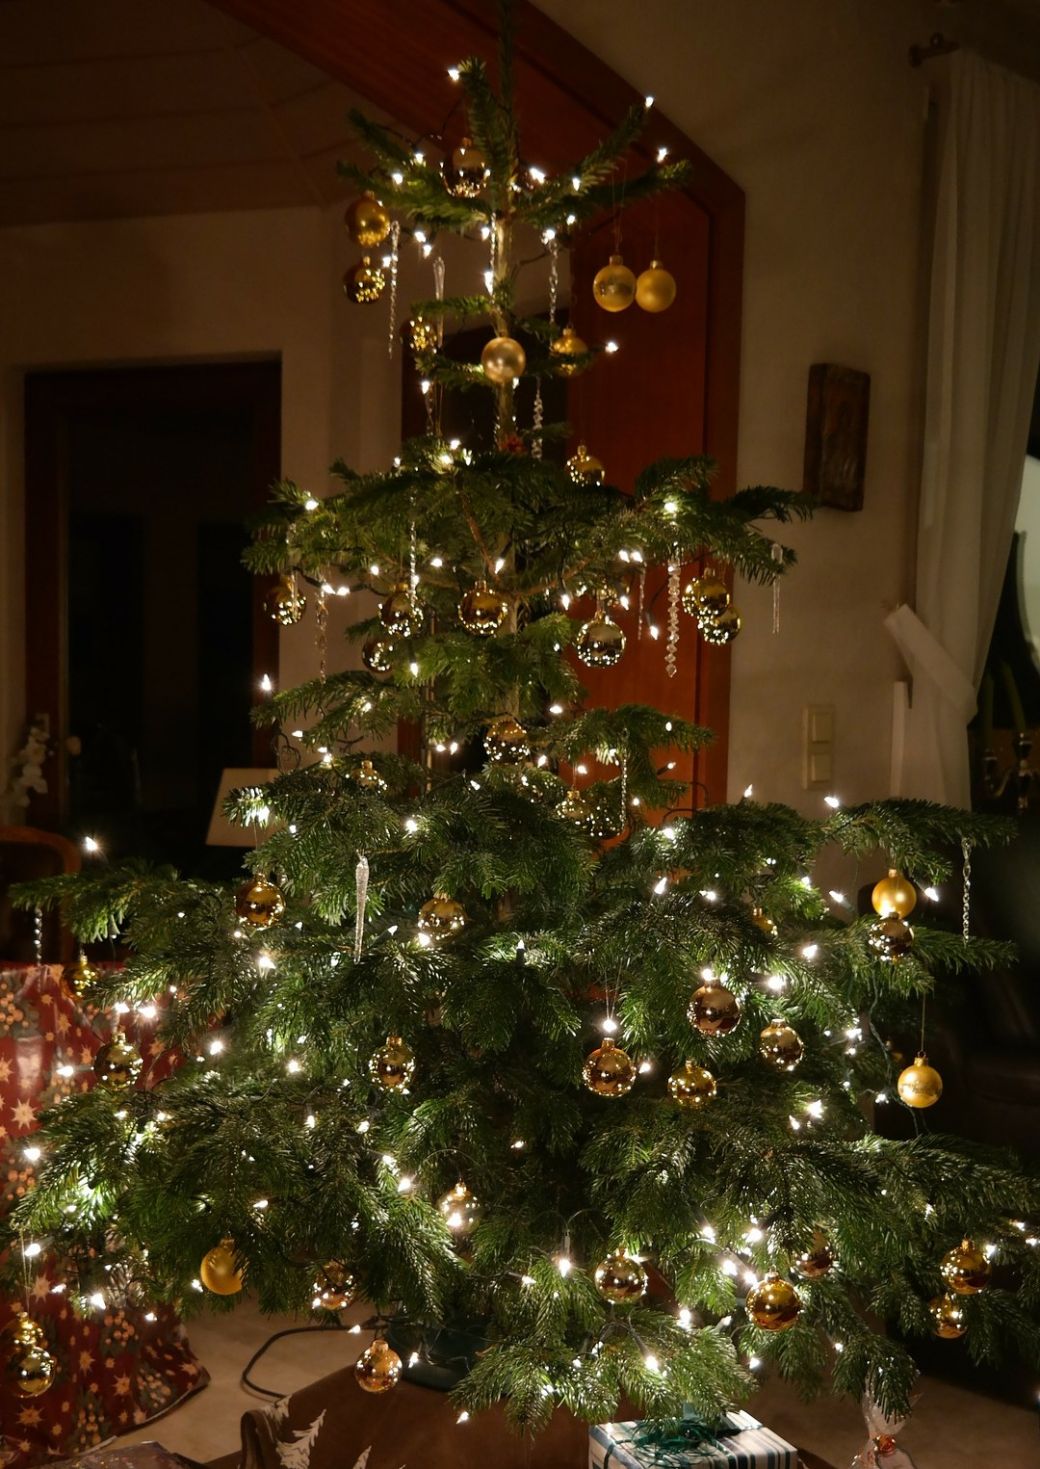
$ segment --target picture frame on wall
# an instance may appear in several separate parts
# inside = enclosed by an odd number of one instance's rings
[[[822,506],[847,511],[857,511],[863,509],[869,411],[870,377],[868,373],[835,364],[813,364],[809,369],[803,489]]]

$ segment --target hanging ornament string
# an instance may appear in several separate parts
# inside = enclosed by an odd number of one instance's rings
[[[33,941],[36,966],[42,966],[43,960],[43,932],[44,918],[42,906],[38,905],[34,908],[33,931]]]
[[[637,640],[642,640],[644,629],[644,609],[645,597],[646,565],[642,564],[639,571],[638,582],[638,621]]]
[[[774,637],[780,633],[781,621],[780,592],[780,577],[778,573],[773,580],[773,597],[772,630]],[[778,542],[774,542],[771,547],[770,555],[773,562],[777,564],[778,568],[783,565],[784,553],[783,548]]]
[[[428,429],[431,434],[440,435],[442,426],[443,387],[439,384],[433,384],[424,397],[428,423]],[[443,257],[438,254],[432,260],[435,299],[439,302],[443,301],[445,288],[445,263]],[[438,312],[437,321],[437,345],[439,350],[443,347],[445,326],[443,313]]]
[[[677,655],[679,639],[679,614],[681,587],[681,582],[678,547],[674,547],[672,557],[668,564],[668,604],[667,613],[668,627],[666,641],[665,663],[667,676],[672,679],[678,674]]]
[[[624,831],[628,820],[628,759],[627,752],[621,754],[620,763],[620,804],[621,830]]]
[[[319,583],[315,605],[316,627],[316,636],[315,640],[318,656],[320,682],[324,683],[326,679],[327,663],[327,625],[328,619],[327,596],[327,583],[323,576]]]
[[[969,838],[962,836],[961,845],[963,863],[962,870],[962,939],[966,944],[970,937],[971,866],[971,854],[973,844]]]
[[[548,230],[544,237],[548,246],[549,258],[549,325],[555,330],[558,296],[559,274],[559,246],[554,230]],[[540,375],[536,380],[533,414],[533,427],[536,432],[532,442],[531,452],[533,457],[541,459],[543,454],[543,445],[540,431],[543,425],[544,413]]]
[[[361,853],[355,869],[356,891],[356,912],[353,956],[356,963],[360,960],[363,942],[370,871],[370,867],[367,857]]]
[[[417,540],[416,525],[414,515],[414,493],[410,501],[411,516],[409,528],[409,590],[414,595],[418,584],[417,565]]]
[[[400,222],[393,219],[390,229],[390,237],[391,243],[389,260],[390,278],[388,340],[388,356],[392,358],[396,341],[398,274],[399,264]]]

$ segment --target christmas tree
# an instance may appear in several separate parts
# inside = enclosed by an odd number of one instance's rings
[[[335,1312],[357,1295],[376,1312],[358,1380],[371,1391],[393,1387],[409,1349],[432,1352],[442,1327],[472,1343],[456,1397],[471,1412],[504,1398],[516,1423],[537,1430],[559,1404],[592,1421],[609,1419],[622,1396],[657,1417],[691,1404],[709,1418],[749,1394],[756,1357],[810,1389],[822,1382],[905,1409],[916,1369],[902,1337],[964,1335],[978,1359],[1014,1345],[1036,1357],[1040,1191],[1018,1164],[925,1129],[921,1118],[942,1084],[922,1058],[898,1078],[918,1130],[909,1142],[881,1137],[870,1124],[876,1095],[894,1095],[899,1067],[886,1043],[937,981],[1006,960],[1002,944],[907,921],[921,888],[950,878],[961,852],[1007,836],[999,823],[907,800],[832,810],[821,821],[750,800],[695,809],[669,754],[698,748],[710,733],[652,707],[586,708],[579,673],[625,657],[644,567],[669,566],[672,623],[681,602],[710,642],[727,642],[739,629],[723,569],[769,583],[795,559],[768,531],[808,510],[800,496],[764,487],[713,500],[707,458],[657,460],[627,490],[612,487],[587,451],[560,465],[546,452],[560,432],[517,413],[516,384],[593,369],[594,353],[554,319],[517,317],[518,233],[554,242],[616,204],[615,176],[644,121],[637,108],[597,150],[550,179],[523,167],[511,99],[507,29],[497,88],[479,60],[458,67],[470,134],[443,166],[388,128],[354,118],[374,165],[345,170],[362,192],[348,219],[364,249],[401,238],[454,231],[490,253],[487,294],[437,297],[413,306],[410,333],[430,427],[385,473],[360,476],[339,464],[339,490],[324,500],[284,482],[247,555],[255,572],[281,576],[273,614],[292,623],[333,578],[380,595],[380,615],[356,626],[366,666],[273,694],[260,713],[277,733],[283,772],[267,787],[235,793],[228,813],[265,831],[240,890],[129,864],[24,888],[24,903],[58,903],[82,942],[118,932],[129,959],[94,983],[92,998],[111,1007],[161,1006],[161,1037],[183,1062],[161,1083],[131,1086],[141,1060],[117,1038],[99,1062],[94,1089],[67,1097],[45,1120],[38,1184],[11,1223],[13,1269],[26,1239],[72,1261],[77,1299],[128,1280],[141,1299],[230,1304],[245,1282],[265,1310]],[[892,867],[875,892],[876,913],[856,920],[812,884],[812,867],[827,844]],[[486,452],[439,434],[446,390],[492,394],[496,437]],[[662,269],[639,282],[616,260],[596,280],[601,304],[667,306],[673,284]],[[488,323],[481,363],[458,362],[444,350],[447,324]],[[663,163],[626,182],[626,203],[682,182],[683,165]],[[346,282],[355,300],[383,289],[385,268],[368,260]],[[381,748],[402,720],[419,728],[417,760]]]

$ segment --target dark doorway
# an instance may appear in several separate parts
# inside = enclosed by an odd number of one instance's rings
[[[263,504],[280,468],[280,364],[262,363],[30,374],[26,388],[28,709],[49,714],[56,747],[46,814],[35,804],[32,817],[74,835],[96,834],[110,855],[147,855],[198,873],[214,866],[205,846],[206,827],[223,767],[271,764],[268,739],[252,731],[249,716],[262,672],[277,673],[277,630],[261,609],[265,589],[240,566],[248,517]]]

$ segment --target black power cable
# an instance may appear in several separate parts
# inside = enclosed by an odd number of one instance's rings
[[[253,1354],[242,1371],[239,1384],[259,1395],[277,1400],[287,1396],[284,1392],[268,1389],[255,1383],[249,1376],[250,1372],[273,1344],[280,1339],[292,1335],[297,1334],[348,1330],[340,1321],[324,1325],[309,1325],[283,1329],[271,1335]]]

